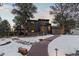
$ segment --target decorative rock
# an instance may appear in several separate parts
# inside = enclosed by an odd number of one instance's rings
[[[25,56],[28,52],[29,51],[25,48],[20,47],[19,49],[18,47],[18,52]]]

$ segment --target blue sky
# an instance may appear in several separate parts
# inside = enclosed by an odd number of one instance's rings
[[[38,8],[38,10],[42,10],[43,11],[49,9],[51,5],[54,5],[51,3],[35,3],[35,4]]]
[[[4,6],[0,7],[0,15],[2,18],[3,19],[7,19],[11,25],[12,27],[13,25],[14,24],[12,20],[14,17],[14,16],[15,15],[11,14],[12,6],[9,4],[5,4]],[[51,8],[49,7],[53,4],[49,3],[35,3],[35,4],[38,9],[38,11],[39,11],[43,12],[49,9]],[[37,12],[39,13],[41,12]]]

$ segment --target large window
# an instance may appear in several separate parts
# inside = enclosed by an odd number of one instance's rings
[[[35,32],[35,26],[34,22],[31,22],[31,32]]]

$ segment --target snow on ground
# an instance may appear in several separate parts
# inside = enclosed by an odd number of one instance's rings
[[[75,50],[79,50],[79,35],[61,35],[61,36],[57,38],[50,43],[49,42],[48,48],[48,52],[50,56],[56,56],[56,53],[55,48],[59,49],[58,50],[58,56],[65,56],[65,54],[69,54],[74,53],[77,51]]]
[[[0,46],[0,54],[5,53],[4,55],[7,56],[22,56],[20,55],[22,54],[18,53],[18,48],[21,47],[27,48],[28,50],[29,51],[32,46],[33,45],[24,45],[20,43],[17,43],[15,39],[14,41],[12,40],[13,36],[12,38],[0,38],[0,44],[6,43],[6,42],[10,41],[12,42],[6,45]],[[54,35],[43,35],[45,36],[41,36],[29,37],[19,38],[19,40],[30,42],[35,43],[35,42],[39,42],[39,39],[44,39],[52,36]]]
[[[72,35],[79,35],[79,29],[72,29],[71,32],[73,32]]]
[[[9,40],[11,41],[11,43],[3,46],[0,46],[0,54],[3,53],[5,53],[5,56],[21,56],[20,52],[19,54],[18,51],[19,46],[20,47],[24,47],[28,49],[28,51],[31,47],[31,45],[25,45],[17,43],[15,41],[10,40],[11,39],[12,38],[8,38],[8,39],[7,38],[4,39],[6,39],[8,40],[5,40],[6,42],[9,41]]]

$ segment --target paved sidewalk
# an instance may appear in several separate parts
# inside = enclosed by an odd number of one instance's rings
[[[50,37],[46,39],[43,41],[33,44],[30,50],[27,55],[28,56],[48,56],[48,44],[53,40],[58,37],[59,37],[59,35],[55,35],[55,36]]]

